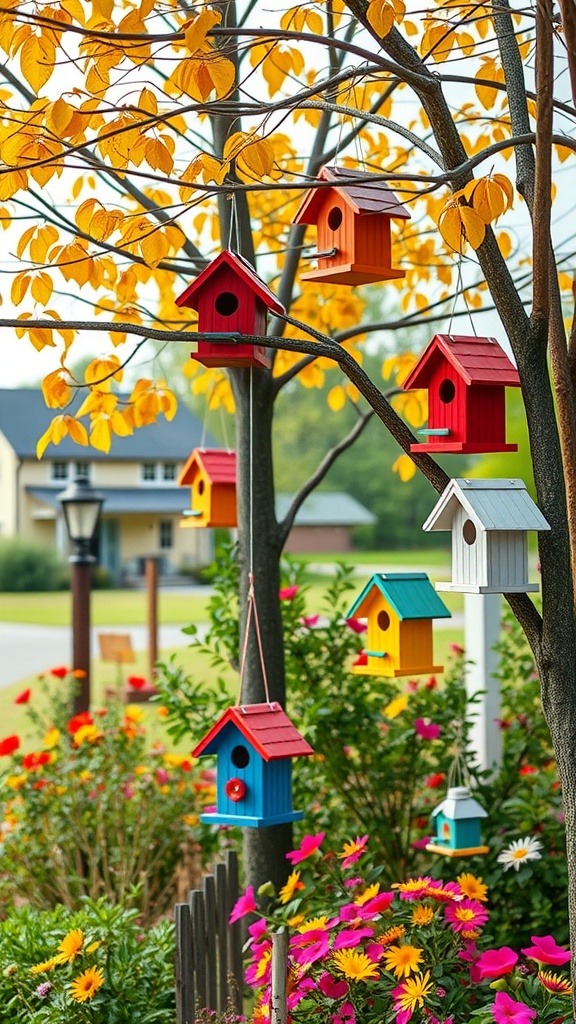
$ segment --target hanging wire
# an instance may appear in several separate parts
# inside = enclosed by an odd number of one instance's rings
[[[469,317],[473,335],[477,336],[476,328],[473,320],[472,313],[467,301],[462,276],[462,253],[460,253],[458,258],[457,267],[457,286],[455,292],[449,323],[448,334],[452,335],[452,324],[456,309],[458,298],[461,296],[463,300]]]
[[[253,556],[254,548],[254,525],[253,520],[254,512],[253,451],[253,369],[251,365],[249,383],[249,542],[248,605],[241,660],[238,699],[237,704],[241,704],[244,675],[246,663],[250,630],[253,621],[257,641],[264,687],[266,703],[271,704],[259,621],[254,586]]]
[[[448,772],[447,781],[448,789],[458,786],[470,787],[470,775],[464,754],[463,727],[460,721],[456,728],[456,749],[454,759]]]
[[[232,192],[231,201],[229,229],[228,248],[231,251],[236,251],[239,247],[239,233],[238,216],[236,200],[236,194]]]

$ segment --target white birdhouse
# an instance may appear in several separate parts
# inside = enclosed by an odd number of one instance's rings
[[[424,532],[452,530],[452,582],[436,583],[436,590],[470,593],[512,593],[538,591],[538,584],[528,582],[527,530],[549,530],[550,526],[529,495],[523,481],[519,479],[452,479],[423,526]]]

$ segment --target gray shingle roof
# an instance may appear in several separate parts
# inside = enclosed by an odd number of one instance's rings
[[[296,526],[348,526],[371,525],[376,521],[376,517],[353,497],[343,492],[329,492],[317,491],[308,497],[304,502],[296,517]],[[276,496],[276,512],[279,519],[284,517],[292,501],[292,496],[278,492]]]
[[[181,515],[187,504],[187,496],[179,487],[168,488],[139,486],[131,488],[116,488],[98,487],[99,492],[104,495],[103,516],[127,514]],[[55,487],[40,487],[30,486],[25,489],[33,497],[56,511],[61,507],[57,496],[64,490],[62,485]]]
[[[136,429],[133,435],[125,437],[114,436],[110,454],[76,444],[66,436],[57,447],[50,443],[43,458],[50,460],[75,459],[94,461],[109,460],[165,460],[185,461],[193,448],[203,443],[205,447],[218,447],[217,442],[208,434],[202,439],[202,422],[180,401],[175,417],[170,423],[160,414],[156,423]],[[12,389],[0,389],[0,429],[19,458],[36,458],[36,443],[59,410],[49,409],[45,405],[42,393],[39,389],[16,388]],[[78,408],[84,395],[71,408]]]
[[[549,525],[529,494],[523,481],[519,479],[452,479],[421,529],[426,531],[451,529],[456,506],[460,504],[480,528],[487,531],[550,530]]]

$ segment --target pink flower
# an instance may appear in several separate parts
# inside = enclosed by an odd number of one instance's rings
[[[300,620],[301,624],[309,628],[312,628],[317,625],[320,617],[318,613],[313,615],[307,615],[303,616]]]
[[[467,898],[458,902],[454,902],[447,905],[445,909],[445,918],[454,932],[467,931],[481,927],[488,921],[489,914],[485,907],[477,900]]]
[[[329,951],[329,939],[328,932],[323,929],[312,929],[291,939],[290,944],[291,954],[294,960],[300,965],[311,964],[326,957]]]
[[[341,868],[346,869],[357,861],[364,852],[369,837],[366,833],[363,837],[357,836],[356,841],[345,842],[343,851],[337,855],[342,861]]]
[[[259,940],[267,933],[268,927],[266,920],[262,918],[249,925],[248,930],[250,937],[250,946]]]
[[[318,850],[325,837],[325,833],[323,832],[314,836],[306,835],[303,838],[299,848],[286,854],[286,858],[294,865],[306,859]]]
[[[354,1008],[350,1002],[344,1002],[340,1008],[339,1012],[333,1015],[332,1020],[332,1024],[355,1024],[356,1018]]]
[[[302,977],[302,978],[297,977],[295,980],[296,987],[294,991],[290,992],[287,997],[287,1006],[288,1010],[292,1010],[306,995],[307,992],[316,988],[316,982],[311,978]]]
[[[524,955],[539,962],[554,965],[562,965],[568,962],[571,957],[570,951],[563,948],[556,943],[553,937],[548,935],[543,937],[530,936],[534,945],[520,950]]]
[[[495,979],[500,978],[510,973],[513,969],[518,960],[518,955],[515,951],[508,947],[503,947],[496,949],[490,949],[483,952],[471,968],[471,977],[474,982],[478,983],[486,979]]]
[[[345,621],[347,626],[353,631],[358,634],[366,632],[367,628],[367,624],[363,621],[359,619],[355,618],[347,618]]]
[[[20,693],[14,700],[14,704],[25,704],[29,702],[31,694],[31,689],[27,688]]]
[[[415,849],[425,849],[428,844],[432,841],[433,836],[427,836],[420,839],[412,841],[410,846]]]
[[[333,945],[333,950],[353,948],[359,945],[363,938],[373,937],[373,928],[354,928],[344,929],[337,935]]]
[[[281,588],[278,593],[279,600],[292,600],[296,595],[298,593],[299,587],[298,585],[288,586],[290,587]]]
[[[465,649],[461,646],[453,642],[450,646],[450,650],[456,655],[462,655],[465,653]]]
[[[257,910],[257,905],[255,899],[253,886],[248,886],[244,895],[237,900],[231,912],[229,919],[229,923],[231,924],[243,917]]]
[[[439,725],[432,723],[427,723],[423,718],[417,718],[414,722],[414,726],[417,734],[424,740],[433,740],[438,738],[441,730]]]
[[[492,1007],[492,1013],[496,1024],[529,1024],[532,1019],[536,1017],[537,1011],[529,1007],[525,1004],[512,999],[506,992],[500,991],[497,992],[495,1001]]]
[[[348,983],[344,980],[335,980],[327,971],[319,979],[318,985],[323,994],[329,998],[333,999],[337,999],[346,995],[348,991]]]
[[[168,772],[163,768],[158,768],[155,772],[156,781],[157,781],[159,785],[163,785],[167,784],[170,780],[170,776]]]

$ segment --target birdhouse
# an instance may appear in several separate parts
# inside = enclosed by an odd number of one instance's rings
[[[403,389],[428,389],[428,427],[417,432],[427,440],[411,445],[411,452],[445,452],[474,453],[517,450],[517,445],[505,443],[505,386],[518,387],[520,383],[517,369],[494,338],[438,334],[433,338],[402,384]]]
[[[481,819],[487,817],[487,813],[471,795],[468,786],[449,787],[446,799],[433,810],[432,815],[435,820],[436,834],[426,846],[428,851],[454,857],[489,853],[489,848],[481,843],[480,824]]]
[[[217,754],[217,812],[206,812],[200,819],[208,824],[228,824],[252,827],[263,827],[301,819],[304,813],[292,810],[291,779],[291,759],[298,756],[310,756],[314,751],[300,734],[277,702],[231,707],[225,712],[192,752],[194,757],[211,754]]]
[[[452,615],[435,592],[426,573],[377,573],[371,579],[347,614],[347,618],[367,618],[367,644],[362,656],[352,670],[356,674],[396,677],[400,676],[439,673],[443,668],[434,664],[432,634],[432,619],[446,618]]]
[[[437,583],[436,590],[470,593],[508,593],[538,591],[538,585],[529,582],[527,530],[550,530],[549,525],[527,492],[524,482],[518,479],[452,479],[423,526],[424,531],[452,530],[452,581]]]
[[[184,519],[180,525],[186,527],[235,527],[237,523],[236,502],[236,451],[197,448],[193,450],[179,477],[178,485],[191,487],[191,509],[184,511]]]
[[[302,274],[302,280],[349,285],[356,285],[403,277],[405,272],[391,267],[391,220],[410,220],[410,214],[387,185],[374,174],[327,166],[320,171],[318,181],[334,183],[330,186],[312,188],[306,193],[294,219],[295,224],[317,225],[317,251],[310,256],[318,261],[317,269]]]
[[[225,249],[217,257],[176,300],[176,305],[198,310],[198,333],[214,334],[214,338],[193,342],[191,357],[208,367],[226,367],[271,366],[265,346],[248,344],[243,340],[244,336],[262,336],[266,334],[268,310],[281,314],[285,313],[284,307],[258,276],[250,264],[237,253]]]

